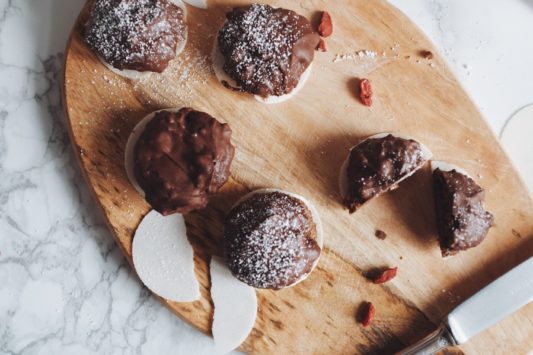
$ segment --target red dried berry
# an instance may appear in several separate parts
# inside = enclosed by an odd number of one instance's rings
[[[322,52],[326,52],[327,50],[325,41],[322,39],[320,39],[320,41],[318,45],[317,46],[316,50]]]
[[[377,275],[372,280],[374,284],[381,284],[389,281],[393,279],[397,274],[397,267],[393,267],[395,268],[389,268],[385,270],[384,270]]]
[[[328,12],[324,11],[322,14],[320,23],[317,30],[318,34],[322,37],[330,37],[333,31],[332,25],[332,21],[331,17]]]
[[[360,83],[360,98],[362,103],[367,106],[371,107],[373,102],[372,99],[372,94],[373,96],[372,87],[370,81],[367,79],[362,79]]]
[[[366,302],[365,310],[362,319],[361,324],[362,322],[363,327],[368,327],[372,322],[375,316],[376,311],[374,305],[370,302]]]

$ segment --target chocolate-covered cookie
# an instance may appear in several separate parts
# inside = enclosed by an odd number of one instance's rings
[[[305,78],[305,74],[314,59],[314,52],[320,37],[313,31],[309,20],[293,11],[281,8],[274,8],[268,5],[253,4],[248,6],[234,8],[227,16],[227,20],[219,32],[217,40],[218,50],[222,57],[223,70],[234,84],[241,89],[262,98],[270,98],[283,97],[293,92],[299,85],[301,79]]]
[[[423,166],[431,156],[431,152],[422,144],[408,137],[395,136],[389,133],[385,133],[369,137],[361,143],[351,149],[341,169],[340,176],[340,188],[344,203],[352,214],[367,201],[385,192],[395,188],[400,182],[411,175]]]
[[[441,250],[443,256],[450,256],[464,250],[478,246],[485,238],[494,221],[493,215],[485,210],[483,206],[485,195],[484,191],[473,179],[460,169],[440,162],[432,162],[433,174],[433,185],[435,205],[435,210]]]
[[[166,0],[96,0],[92,7],[89,19],[85,27],[85,40],[89,47],[106,63],[119,70],[119,75],[128,71],[145,72],[162,72],[183,48],[187,37],[187,27],[185,21],[185,7],[176,5],[182,1]]]
[[[224,237],[229,268],[237,278],[251,286],[258,288],[279,289],[293,285],[305,279],[317,264],[321,252],[322,242],[322,229],[319,216],[314,208],[310,203],[300,196],[277,190],[258,190],[246,196],[232,209],[225,221]]]
[[[126,166],[131,183],[142,192],[150,205],[161,214],[166,215],[177,212],[184,213],[203,208],[207,205],[210,196],[218,191],[227,180],[229,176],[230,165],[234,155],[234,149],[230,140],[232,131],[227,124],[222,124],[208,114],[188,108],[177,110],[159,111],[148,116],[138,124],[131,135],[126,148]]]

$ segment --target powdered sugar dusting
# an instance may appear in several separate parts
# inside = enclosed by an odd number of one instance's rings
[[[377,57],[378,56],[377,52],[370,50],[361,50],[351,53],[337,54],[334,56],[333,61],[335,63],[343,61],[360,59],[367,58],[372,59]]]
[[[198,87],[207,84],[208,80],[213,74],[213,70],[208,57],[204,55],[195,43],[189,42],[187,49],[175,60],[170,63],[168,68],[162,73],[154,73],[149,77],[140,79],[134,87],[135,90],[145,91],[149,91],[153,103],[159,106],[191,106],[200,92]],[[175,95],[179,92],[179,96]]]
[[[87,24],[85,38],[90,47],[107,62],[120,69],[128,69],[142,71],[163,71],[170,60],[174,59],[176,50],[186,39],[186,29],[183,9],[166,0],[97,0],[91,12],[91,16]]]
[[[276,289],[290,285],[298,281],[300,277],[310,272],[314,262],[319,257],[320,249],[316,242],[316,226],[307,207],[304,203],[286,194],[279,192],[255,194],[235,207],[230,214],[226,223],[225,236],[230,269],[238,278],[252,286],[260,288],[272,288]]]
[[[265,94],[280,96],[289,92],[295,87],[300,76],[305,70],[309,63],[305,66],[302,60],[302,68],[294,74],[291,64],[295,44],[307,34],[311,32],[309,21],[292,11],[281,9],[275,9],[267,5],[252,4],[247,10],[237,9],[228,15],[228,20],[222,28],[218,39],[220,48],[225,58],[224,70],[242,87],[247,91],[264,96],[265,93],[258,92],[258,87],[269,92]],[[297,78],[290,77],[298,74]]]
[[[192,107],[205,88],[209,79],[213,74],[209,58],[202,50],[200,41],[204,41],[206,36],[198,38],[195,33],[189,40],[185,49],[176,59],[170,62],[166,70],[162,73],[151,73],[146,76],[141,76],[136,81],[124,80],[122,75],[118,76],[102,66],[96,66],[90,70],[83,69],[89,65],[87,58],[82,60],[84,66],[79,70],[79,74],[85,77],[90,85],[99,90],[105,88],[105,92],[99,107],[94,107],[91,111],[94,117],[90,120],[84,119],[77,122],[79,126],[88,127],[96,124],[102,110],[114,113],[114,126],[111,130],[123,130],[126,138],[133,124],[128,123],[131,119],[131,114],[135,114],[136,110],[131,105],[129,96],[132,89],[135,96],[142,97],[147,110],[152,110],[162,107]],[[81,88],[80,93],[85,94],[85,89]]]

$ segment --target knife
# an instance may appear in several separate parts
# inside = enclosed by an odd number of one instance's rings
[[[510,314],[533,301],[533,256],[526,261],[500,277],[478,292],[453,310],[435,331],[420,341],[397,353],[397,355],[428,355],[433,354],[446,347],[463,344],[471,338]]]

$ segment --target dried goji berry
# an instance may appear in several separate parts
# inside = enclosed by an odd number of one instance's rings
[[[328,37],[332,34],[333,30],[332,25],[332,21],[331,17],[328,12],[324,11],[322,14],[320,23],[318,27],[318,34],[322,37]]]
[[[327,50],[325,41],[321,38],[319,44],[317,46],[316,50],[322,52],[326,52]]]
[[[364,327],[365,327],[369,326],[372,322],[375,316],[376,311],[374,305],[370,302],[366,302],[364,313],[361,322],[363,326]]]
[[[360,96],[361,102],[365,105],[370,107],[373,103],[372,98],[373,93],[371,84],[369,80],[367,79],[362,79],[360,83]]]
[[[389,281],[395,277],[397,273],[397,267],[393,267],[395,268],[389,268],[384,270],[377,275],[372,280],[374,284],[381,284]]]

